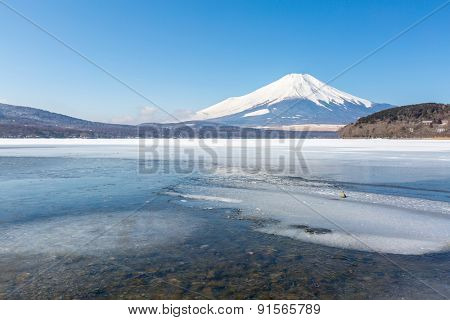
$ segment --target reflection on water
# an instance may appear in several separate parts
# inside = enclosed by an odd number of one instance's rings
[[[443,298],[450,295],[449,271],[450,267],[450,253],[443,252],[414,255],[383,254],[332,247],[258,231],[262,228],[279,223],[275,216],[249,215],[239,202],[219,201],[215,198],[230,199],[227,194],[214,194],[216,198],[182,197],[181,192],[191,188],[208,188],[213,182],[199,175],[137,175],[135,161],[120,159],[20,158],[0,158],[1,181],[0,186],[0,299],[183,299],[231,298],[254,299],[358,299]],[[291,224],[292,228],[311,236],[327,235],[326,228],[317,228],[313,225]],[[244,195],[244,184],[225,184],[220,178],[217,184]],[[248,192],[261,184],[248,178]],[[305,185],[294,185],[295,188],[309,188]],[[320,186],[319,192],[328,192]]]

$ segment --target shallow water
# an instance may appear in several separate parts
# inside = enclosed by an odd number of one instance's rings
[[[193,173],[188,175],[174,172],[166,160],[160,166],[168,166],[167,171],[151,174],[139,174],[136,159],[130,156],[133,147],[126,145],[86,152],[85,146],[75,146],[61,151],[58,147],[37,151],[30,147],[0,149],[0,297],[4,299],[111,299],[115,298],[136,299],[226,298],[355,299],[448,298],[450,294],[449,211],[448,197],[450,176],[446,150],[384,152],[342,153],[342,148],[328,150],[341,152],[330,160],[312,145],[308,158],[309,172],[303,175],[259,173],[253,174],[222,166],[212,174]],[[348,199],[338,199],[340,189],[345,189]]]

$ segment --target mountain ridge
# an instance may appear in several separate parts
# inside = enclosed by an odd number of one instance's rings
[[[6,138],[11,137],[16,138],[20,137],[24,138],[29,137],[59,137],[63,138],[82,137],[96,138],[100,137],[109,138],[135,137],[137,132],[136,126],[104,123],[84,120],[73,117],[36,108],[6,104],[0,104],[0,137]]]
[[[157,138],[252,138],[319,138],[323,137],[337,138],[336,132],[320,131],[311,132],[293,131],[278,129],[254,128],[244,128],[205,121],[191,121],[176,123],[145,123],[138,125],[124,125],[93,122],[51,112],[41,109],[3,104],[0,104],[0,138],[136,138],[140,137]]]

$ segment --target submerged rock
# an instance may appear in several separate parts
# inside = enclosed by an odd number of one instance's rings
[[[333,232],[329,229],[323,228],[307,228],[306,227],[305,232],[312,234],[325,234]]]
[[[309,227],[306,225],[296,224],[292,224],[294,225],[289,225],[293,228],[300,229],[305,229]]]
[[[333,232],[329,229],[323,228],[319,228],[309,227],[308,225],[296,224],[292,224],[294,225],[290,225],[290,227],[304,230],[304,232],[311,234],[325,234]]]

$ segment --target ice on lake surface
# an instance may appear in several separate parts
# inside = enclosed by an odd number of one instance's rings
[[[163,246],[168,243],[175,243],[187,237],[201,226],[199,219],[180,217],[180,213],[167,212],[163,211],[151,214],[144,208],[138,211],[111,213],[106,212],[95,214],[72,216],[41,220],[30,224],[22,223],[0,229],[2,236],[0,240],[2,244],[0,254],[34,254],[38,253],[61,254],[69,253],[84,254],[103,254],[116,250],[124,250]]]
[[[150,281],[160,289],[161,297],[175,297],[159,280],[166,274],[178,278],[201,291],[203,296],[236,297],[265,297],[265,289],[258,293],[250,293],[253,283],[244,290],[212,290],[208,281],[217,283],[218,274],[211,280],[199,280],[202,268],[214,268],[231,289],[235,275],[252,278],[250,274],[243,275],[239,261],[255,262],[255,271],[266,277],[253,281],[259,288],[283,268],[292,269],[300,283],[297,289],[284,287],[289,281],[276,280],[281,292],[290,297],[308,297],[332,295],[336,297],[366,297],[362,287],[341,291],[338,280],[320,289],[309,289],[302,281],[320,282],[318,274],[301,281],[311,268],[334,279],[338,272],[344,279],[348,268],[374,275],[365,287],[374,290],[370,297],[391,298],[389,281],[397,281],[398,267],[382,258],[387,254],[405,269],[421,280],[418,284],[403,283],[403,297],[441,297],[449,293],[450,209],[450,143],[445,141],[347,140],[249,141],[237,140],[149,140],[139,154],[139,140],[0,140],[0,264],[4,275],[0,280],[0,295],[6,298],[29,297],[55,297],[76,273],[99,265],[97,271],[83,277],[100,277],[108,289],[85,297],[120,297],[124,289],[112,286],[124,280],[118,276],[121,271],[101,273],[110,264],[120,269],[131,264],[133,270],[160,276]],[[54,265],[57,291],[41,292],[42,284],[48,285],[45,278],[22,280],[24,276]],[[68,256],[82,257],[87,261],[68,264],[57,262]],[[432,286],[416,296],[408,290],[422,287],[424,282]],[[135,297],[144,289],[134,283],[127,288],[134,291],[128,295]],[[142,172],[141,162],[158,170]],[[76,289],[66,297],[84,297]],[[359,262],[358,267],[346,265],[348,261]],[[357,278],[346,285],[358,287]],[[339,195],[342,189],[348,197],[342,200]],[[235,272],[223,276],[223,268]],[[341,259],[330,258],[341,255],[353,258]],[[171,265],[165,272],[160,271],[166,264]],[[324,269],[316,268],[318,262]]]
[[[376,251],[399,254],[421,254],[431,252],[450,250],[450,217],[440,209],[449,208],[448,203],[443,203],[441,208],[436,204],[436,212],[425,212],[418,210],[401,208],[394,203],[390,204],[380,204],[366,199],[355,193],[351,193],[346,200],[339,199],[338,192],[328,195],[321,193],[315,194],[297,191],[295,186],[287,187],[283,184],[276,187],[261,180],[256,188],[252,189],[240,188],[236,192],[236,186],[230,188],[226,186],[216,187],[212,184],[207,186],[195,187],[182,185],[177,188],[191,193],[182,197],[193,198],[202,195],[219,194],[240,204],[244,215],[254,219],[268,219],[276,221],[259,228],[260,231],[291,237],[304,241],[313,242],[331,246],[369,251]],[[322,233],[307,232],[308,228],[325,228],[330,232]],[[419,201],[423,204],[430,201]]]

